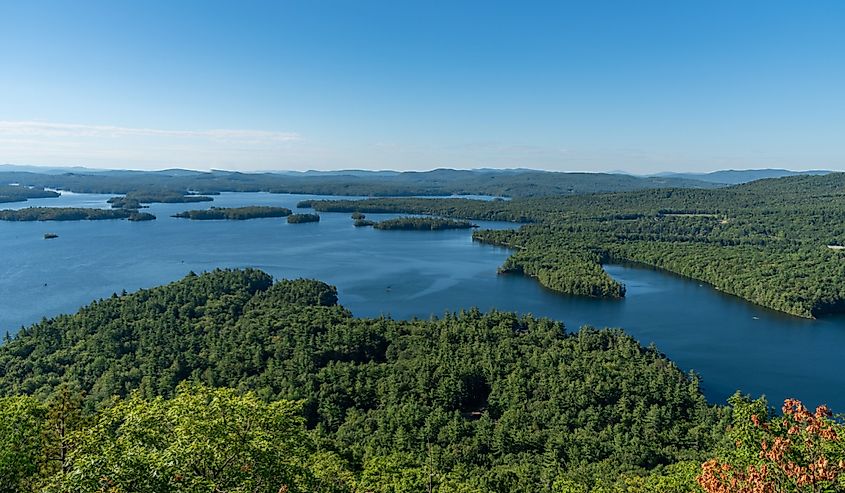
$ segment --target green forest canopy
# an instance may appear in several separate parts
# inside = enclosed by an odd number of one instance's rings
[[[695,381],[656,351],[643,348],[621,331],[586,329],[569,334],[559,322],[500,312],[481,313],[473,310],[430,321],[401,321],[355,318],[337,304],[335,288],[314,280],[276,281],[258,270],[242,270],[193,275],[170,285],[95,302],[74,315],[64,315],[23,329],[0,347],[0,394],[32,396],[45,403],[63,386],[78,391],[85,412],[110,408],[114,396],[149,400],[159,396],[173,399],[180,381],[252,391],[264,402],[300,401],[302,419],[317,441],[356,471],[373,462],[398,460],[401,467],[420,468],[430,459],[463,480],[477,477],[480,484],[508,481],[528,492],[564,473],[581,481],[615,477],[623,473],[640,473],[684,459],[699,458],[716,444],[722,411],[706,403]],[[550,460],[562,470],[545,470],[542,462]]]
[[[724,469],[741,472],[770,463],[773,482],[783,460],[759,455],[760,444],[793,429],[819,450],[795,450],[790,459],[801,468],[822,457],[832,465],[845,458],[843,426],[823,412],[811,423],[799,413],[773,419],[765,401],[734,396],[729,407],[708,405],[695,377],[682,372],[654,348],[644,348],[621,331],[586,328],[570,333],[559,322],[502,312],[470,310],[436,319],[404,321],[356,318],[337,303],[336,288],[315,280],[274,280],[262,271],[247,269],[194,274],[172,284],[100,300],[71,315],[63,315],[23,329],[0,348],[0,491],[95,491],[136,492],[203,491],[316,492],[578,492],[719,491]],[[842,485],[839,466],[827,466],[813,485]],[[801,482],[793,466],[782,481]],[[765,429],[751,423],[770,420]]]

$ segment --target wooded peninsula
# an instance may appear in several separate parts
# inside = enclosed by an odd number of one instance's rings
[[[813,317],[845,310],[845,262],[838,246],[845,245],[845,174],[834,173],[821,176],[798,176],[763,180],[719,189],[668,189],[557,197],[520,198],[506,201],[410,198],[317,201],[310,203],[316,211],[425,214],[464,219],[501,220],[530,223],[517,230],[475,231],[475,240],[509,247],[517,250],[502,267],[501,272],[520,272],[536,278],[545,286],[567,294],[614,297],[624,296],[624,287],[608,276],[601,266],[607,263],[632,262],[656,267],[707,283],[724,292],[769,308],[802,317]]]
[[[60,196],[60,194],[52,190],[48,190],[38,187],[31,187],[16,185],[9,185],[5,184],[0,186],[0,203],[19,202],[34,198],[55,198]]]

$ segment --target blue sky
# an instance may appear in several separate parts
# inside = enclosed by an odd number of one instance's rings
[[[147,169],[182,167],[197,169],[401,169],[523,167],[571,171],[624,170],[637,173],[767,167],[845,169],[845,1],[665,0],[556,2],[320,1],[285,2],[237,1],[50,2],[30,0],[0,2],[0,162]]]

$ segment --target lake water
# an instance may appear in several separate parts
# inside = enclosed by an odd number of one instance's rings
[[[564,321],[571,331],[583,325],[622,327],[645,345],[653,343],[684,370],[694,370],[701,376],[703,388],[710,401],[721,403],[737,389],[755,395],[765,394],[777,405],[786,397],[797,397],[812,405],[827,402],[836,411],[845,411],[845,372],[839,370],[845,346],[845,317],[804,320],[757,307],[693,281],[662,272],[630,266],[607,266],[608,273],[628,286],[625,300],[597,300],[557,295],[524,276],[497,276],[496,270],[510,253],[505,249],[472,242],[470,230],[427,232],[387,231],[353,227],[349,214],[323,213],[319,223],[288,225],[283,218],[240,221],[193,221],[169,217],[180,211],[212,206],[273,205],[294,208],[299,200],[319,197],[298,195],[225,193],[206,204],[153,204],[149,211],[158,217],[157,221],[0,222],[0,332],[16,332],[19,327],[56,314],[72,312],[94,299],[174,281],[192,270],[197,272],[220,267],[257,267],[279,278],[314,277],[338,286],[340,302],[358,316],[390,315],[395,318],[426,317],[473,306],[534,314]],[[0,204],[0,208],[16,208],[40,205],[57,206],[105,207],[109,195],[65,194],[59,199],[36,199],[24,203]],[[513,224],[478,222],[485,228],[511,228]],[[59,239],[43,240],[46,232],[59,234]],[[371,214],[367,217],[378,220],[396,215]]]

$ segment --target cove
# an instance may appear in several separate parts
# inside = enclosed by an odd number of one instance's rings
[[[323,213],[319,223],[289,225],[282,219],[257,219],[245,221],[193,221],[169,217],[175,213],[196,208],[271,205],[295,209],[300,200],[326,197],[254,193],[223,193],[208,204],[154,204],[147,210],[159,218],[149,222],[107,221],[0,223],[0,332],[10,332],[48,316],[70,313],[98,298],[170,282],[187,274],[222,267],[257,267],[279,278],[310,277],[338,286],[340,302],[358,316],[388,315],[397,318],[426,317],[473,307],[530,313],[563,321],[571,332],[584,324],[622,328],[645,345],[653,343],[684,370],[693,370],[701,376],[702,388],[712,403],[721,403],[737,389],[753,395],[765,394],[776,406],[786,397],[798,397],[810,405],[826,402],[837,412],[845,409],[845,374],[838,369],[845,342],[845,316],[806,320],[776,313],[721,293],[707,285],[648,268],[625,265],[606,265],[607,272],[628,286],[624,300],[599,300],[565,296],[546,290],[529,277],[496,275],[496,269],[510,255],[507,249],[472,242],[470,230],[453,230],[432,232],[388,231],[354,227],[348,214]],[[36,206],[106,207],[109,195],[63,194],[59,199],[40,199],[3,205],[3,209]],[[512,228],[514,224],[478,222],[484,228]],[[396,214],[368,214],[368,219],[383,220]],[[56,240],[43,240],[44,233],[60,235]]]

